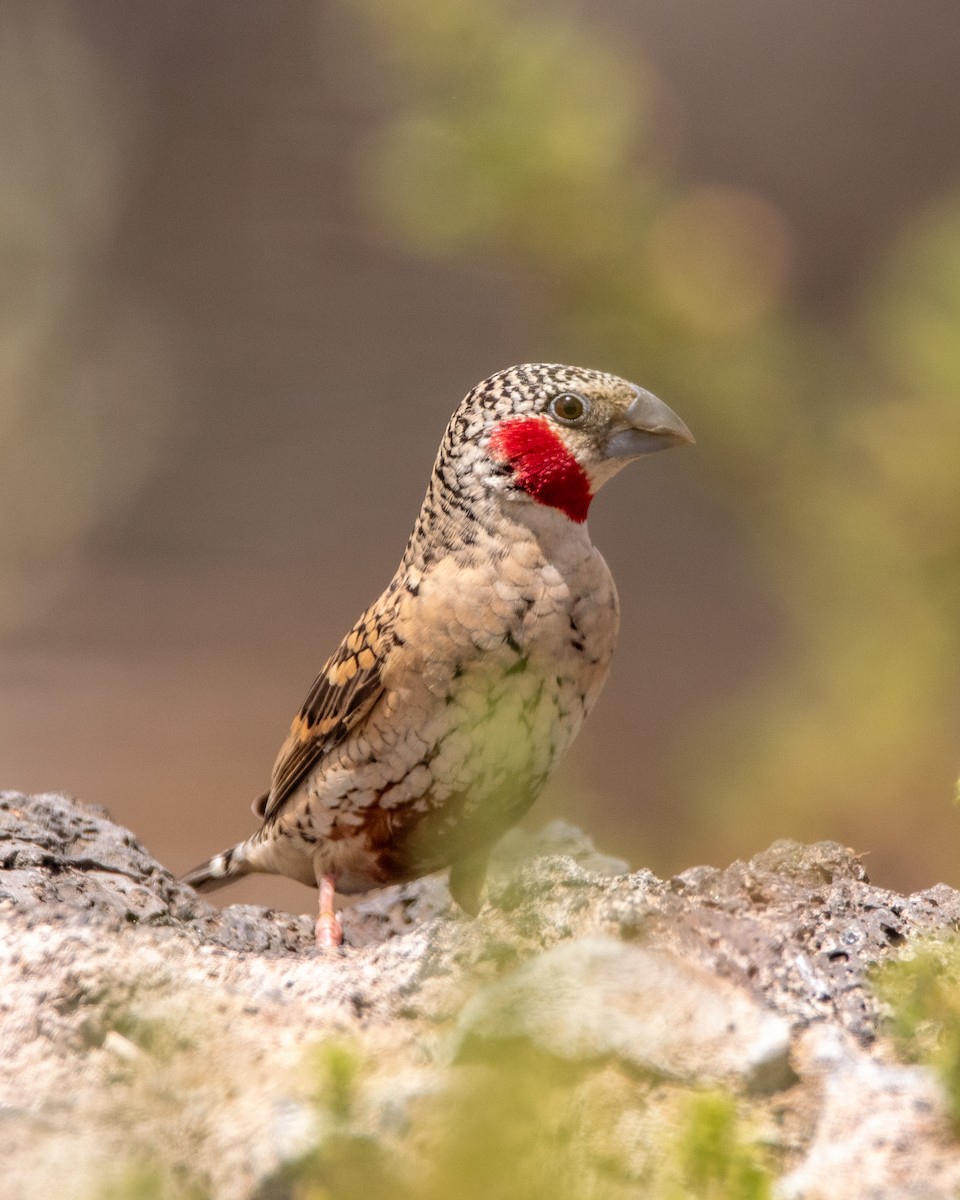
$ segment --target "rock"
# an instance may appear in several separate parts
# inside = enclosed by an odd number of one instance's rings
[[[0,914],[14,912],[27,924],[68,922],[72,925],[91,923],[116,929],[132,924],[171,927],[217,945],[241,949],[304,951],[313,944],[312,922],[258,908],[255,913],[237,908],[221,913],[158,864],[131,832],[113,823],[103,810],[79,804],[64,795],[51,794],[28,797],[16,792],[0,792]]]
[[[706,1086],[725,1089],[734,1108],[706,1108],[708,1122],[737,1119],[745,1140],[719,1139],[737,1170],[751,1171],[752,1139],[775,1146],[780,1200],[855,1200],[952,1194],[960,1188],[960,1159],[940,1084],[926,1067],[899,1064],[881,1036],[885,1012],[869,987],[869,971],[924,935],[949,933],[960,923],[960,895],[943,885],[907,898],[871,886],[856,855],[836,845],[778,843],[746,864],[692,870],[666,882],[605,857],[569,825],[508,839],[476,921],[456,910],[440,877],[371,895],[343,914],[347,944],[339,955],[314,951],[311,920],[246,905],[217,910],[171,876],[132,835],[99,811],[58,795],[30,796],[0,792],[0,1145],[4,1200],[120,1200],[139,1195],[267,1200],[322,1193],[345,1198],[397,1190],[409,1197],[457,1193],[456,1163],[530,1163],[534,1178],[558,1178],[566,1193],[609,1197],[681,1195],[682,1133]]]
[[[585,938],[560,944],[530,960],[505,979],[480,992],[466,1004],[459,1022],[465,1046],[473,1039],[524,1039],[563,1059],[591,1061],[613,1056],[643,1071],[689,1082],[735,1084],[762,1091],[783,1089],[795,1078],[789,1064],[790,1026],[741,989],[665,953],[608,939]]]
[[[941,1090],[932,1072],[927,1068],[886,1063],[870,1057],[849,1038],[828,1027],[816,1026],[809,1029],[801,1054],[809,1060],[814,1073],[819,1065],[823,1078],[823,1094],[815,1132],[803,1162],[781,1181],[781,1200],[832,1200],[848,1197],[860,1200],[931,1200],[960,1194],[960,1156],[944,1115]]]

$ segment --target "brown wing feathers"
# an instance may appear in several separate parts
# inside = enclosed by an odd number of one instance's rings
[[[376,606],[361,618],[327,662],[318,676],[293,724],[275,763],[271,791],[255,803],[254,810],[266,819],[275,814],[311,768],[363,721],[384,690],[381,673],[386,649],[391,643],[389,632],[392,622],[385,619]]]

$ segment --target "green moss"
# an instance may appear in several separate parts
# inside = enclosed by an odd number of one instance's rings
[[[660,1194],[664,1200],[768,1200],[772,1193],[772,1176],[764,1161],[762,1149],[742,1133],[734,1098],[726,1094],[713,1092],[693,1096],[688,1102],[683,1128],[674,1148],[673,1162],[667,1162]]]
[[[108,1181],[98,1195],[96,1200],[212,1200],[210,1192],[200,1185],[180,1178],[167,1166],[157,1162],[144,1160],[140,1162],[133,1162],[122,1168],[112,1179]]]
[[[317,1113],[320,1133],[316,1144],[303,1154],[284,1164],[262,1183],[255,1194],[255,1200],[373,1200],[382,1195],[404,1200],[407,1194],[395,1177],[395,1169],[381,1144],[358,1131],[357,1111],[359,1092],[369,1076],[369,1070],[355,1047],[348,1042],[332,1041],[316,1046],[308,1056],[307,1068],[314,1081],[312,1097]]]
[[[357,1087],[362,1065],[358,1052],[351,1046],[342,1042],[329,1042],[315,1048],[310,1068],[317,1081],[313,1096],[314,1102],[339,1125],[352,1117],[355,1106]]]
[[[954,939],[927,943],[912,953],[911,957],[885,964],[874,973],[872,981],[877,995],[890,1007],[890,1030],[899,1052],[907,1061],[926,1063],[935,1068],[947,1092],[954,1131],[960,1137],[960,942]]]
[[[596,1130],[590,1106],[578,1092],[584,1071],[534,1051],[522,1042],[489,1048],[480,1060],[459,1069],[439,1111],[435,1113],[434,1140],[430,1150],[431,1166],[421,1193],[424,1200],[443,1200],[453,1194],[465,1200],[484,1200],[492,1195],[508,1200],[571,1200],[584,1194],[603,1199],[612,1194],[611,1185],[619,1167],[609,1131]]]
[[[399,1200],[602,1200],[629,1200],[641,1193],[648,1200],[769,1200],[772,1180],[761,1152],[742,1130],[734,1099],[719,1093],[685,1095],[667,1088],[666,1110],[680,1114],[673,1120],[651,1119],[648,1100],[655,1085],[661,1088],[612,1062],[571,1064],[517,1042],[480,1048],[470,1062],[454,1065],[442,1093],[407,1099],[409,1126],[401,1143],[363,1132],[364,1092],[371,1080],[372,1065],[362,1063],[351,1049],[337,1043],[320,1048],[313,1061],[319,1079],[315,1094],[322,1136],[315,1147],[268,1178],[257,1192],[255,1200],[365,1200],[385,1194]]]
[[[344,1134],[333,1134],[307,1154],[285,1165],[263,1182],[254,1195],[253,1200],[376,1200],[388,1196],[393,1200],[408,1200],[412,1194],[397,1181],[395,1168],[381,1147],[369,1138]]]

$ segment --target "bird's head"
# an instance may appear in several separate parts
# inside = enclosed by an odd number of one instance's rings
[[[552,364],[522,364],[489,377],[470,392],[452,418],[446,447],[467,452],[486,489],[557,509],[575,522],[584,522],[594,493],[627,463],[646,454],[695,440],[686,425],[657,396],[616,376],[588,369]]]

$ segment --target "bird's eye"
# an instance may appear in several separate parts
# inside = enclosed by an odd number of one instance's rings
[[[575,425],[581,422],[589,410],[589,403],[586,398],[576,393],[569,392],[560,394],[552,399],[548,406],[548,410],[555,419],[564,424]]]

